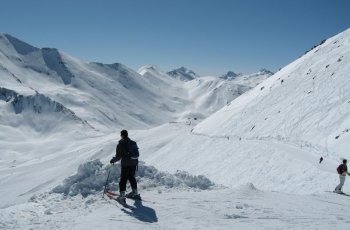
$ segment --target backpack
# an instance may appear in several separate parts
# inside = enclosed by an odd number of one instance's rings
[[[131,141],[128,141],[127,147],[129,155],[130,158],[133,159],[137,159],[139,157],[139,153],[137,143],[135,141],[129,140]]]
[[[343,172],[343,165],[342,164],[338,166],[337,171],[339,175],[340,173],[340,176]]]

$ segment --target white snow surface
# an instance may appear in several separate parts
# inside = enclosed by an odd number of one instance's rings
[[[213,136],[228,136],[234,138],[241,137],[245,139],[281,141],[292,145],[301,147],[305,146],[315,148],[320,156],[324,156],[328,159],[339,161],[341,157],[350,158],[350,86],[349,81],[350,63],[350,28],[344,32],[329,39],[292,63],[288,65],[250,91],[235,100],[197,126],[194,130],[195,133]]]
[[[0,222],[0,227],[7,229],[138,229],[301,229],[347,229],[350,222],[348,216],[350,209],[349,203],[333,194],[325,193],[319,196],[308,195],[304,196],[272,192],[264,192],[254,189],[250,184],[236,189],[225,189],[206,191],[168,190],[144,191],[144,202],[127,201],[133,209],[123,208],[114,200],[102,199],[100,195],[95,195],[84,198],[80,196],[66,197],[56,194],[43,194],[32,197],[29,202],[19,205],[0,210],[1,216],[4,220]]]
[[[55,49],[38,49],[6,34],[0,36],[0,229],[242,229],[349,229],[350,197],[331,193],[339,181],[336,169],[342,158],[349,158],[349,128],[350,85],[348,80],[350,52],[350,29],[326,41],[272,76],[263,71],[250,77],[238,76],[229,80],[212,77],[197,77],[189,81],[174,78],[151,65],[140,68],[139,73],[121,64],[88,63],[69,56]],[[121,128],[129,129],[130,137],[138,143],[141,163],[137,175],[142,202],[127,201],[129,207],[123,207],[113,200],[102,198],[102,191],[108,170],[112,170],[109,187],[114,190],[118,188],[119,165],[108,166],[109,160],[113,157]],[[350,184],[346,181],[343,190],[350,194]],[[324,156],[324,161],[319,165],[319,156]]]

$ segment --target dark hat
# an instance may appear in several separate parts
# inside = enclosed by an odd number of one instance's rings
[[[127,130],[122,130],[121,132],[121,136],[127,138],[128,137],[128,133]]]

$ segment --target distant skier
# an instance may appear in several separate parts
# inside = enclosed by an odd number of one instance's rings
[[[319,164],[321,164],[323,160],[323,157],[321,157],[319,161]]]
[[[135,178],[135,174],[138,164],[138,158],[139,154],[137,144],[129,138],[127,130],[121,130],[121,139],[118,144],[116,148],[116,155],[110,161],[111,165],[120,160],[121,160],[121,173],[119,185],[119,189],[120,195],[117,199],[121,202],[125,202],[125,197],[131,198],[140,197],[137,190],[137,183]],[[126,186],[128,179],[130,183],[132,190],[129,194],[125,194],[126,190]]]
[[[346,175],[347,173],[350,177],[350,173],[348,173],[347,165],[347,161],[348,160],[344,159],[342,164],[339,165],[337,169],[338,175],[339,173],[340,184],[335,188],[334,192],[339,193],[344,193],[341,190],[343,186],[345,181]]]

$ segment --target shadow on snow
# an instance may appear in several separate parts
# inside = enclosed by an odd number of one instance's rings
[[[134,204],[135,208],[129,209],[125,209],[127,208],[122,209],[123,212],[135,218],[140,221],[149,223],[153,223],[158,222],[158,218],[155,210],[149,207],[143,205],[142,201],[137,201],[139,200],[135,201],[134,200]]]

